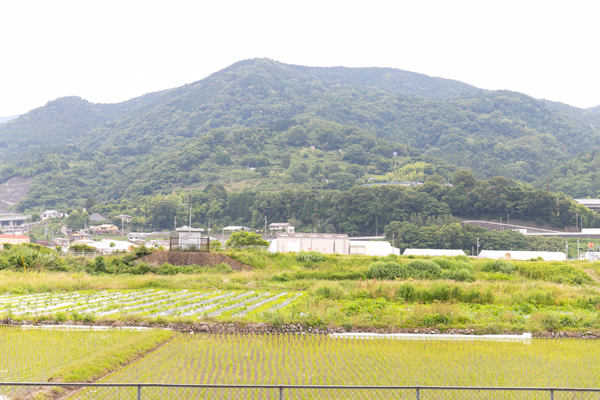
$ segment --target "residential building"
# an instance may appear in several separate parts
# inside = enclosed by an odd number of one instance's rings
[[[41,220],[53,219],[58,218],[62,218],[63,214],[60,212],[56,210],[47,210],[41,214]]]
[[[89,216],[91,222],[97,222],[106,220],[107,218],[103,216],[98,213],[94,213]]]
[[[69,240],[72,242],[78,241],[90,238],[90,235],[87,234],[82,232],[71,232],[73,233],[69,234]]]
[[[52,243],[53,246],[69,246],[70,242],[71,241],[67,238],[53,238]]]
[[[356,255],[377,256],[400,255],[400,249],[392,246],[389,242],[385,241],[354,240],[350,240],[350,254]]]
[[[445,249],[410,249],[406,248],[403,254],[405,256],[411,255],[418,256],[433,256],[431,257],[444,256],[450,257],[459,256],[467,256],[463,250]]]
[[[501,250],[482,250],[479,254],[479,258],[512,260],[525,260],[536,259],[540,257],[545,261],[566,261],[566,254],[562,252],[533,251],[523,251]]]
[[[101,224],[103,225],[99,225],[90,227],[92,229],[94,229],[94,233],[98,232],[96,231],[101,231],[109,233],[116,233],[120,230],[119,229],[116,225],[112,224]]]
[[[314,251],[327,254],[350,254],[350,241],[348,235],[344,234],[324,234],[302,233],[278,233],[275,240],[272,241],[269,250],[272,252],[279,252],[284,253],[306,251]]]
[[[119,218],[126,223],[131,223],[133,218],[133,217],[123,214],[119,214],[121,215],[117,215],[114,217],[112,218]]]
[[[0,248],[3,248],[4,244],[15,244],[30,243],[30,239],[28,236],[22,235],[16,235],[0,234]]]
[[[289,223],[271,223],[269,226],[269,231],[270,229],[271,233],[276,232],[295,233],[295,228]]]
[[[146,240],[147,235],[146,233],[132,232],[127,235],[128,239],[128,241],[133,242],[147,241]]]

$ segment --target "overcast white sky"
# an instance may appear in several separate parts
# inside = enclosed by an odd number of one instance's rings
[[[585,108],[600,104],[600,57],[597,46],[600,35],[600,1],[526,1],[445,0],[383,1],[322,0],[282,1],[257,0],[165,1],[143,0],[35,1],[2,1],[0,8],[0,116],[24,113],[58,97],[76,95],[93,102],[118,102],[150,92],[174,87],[199,80],[239,60],[258,57],[266,57],[288,63],[315,66],[390,67],[459,80],[486,89],[508,89]]]

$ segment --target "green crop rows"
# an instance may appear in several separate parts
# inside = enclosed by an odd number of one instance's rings
[[[518,386],[600,387],[600,347],[596,341],[574,340],[552,340],[534,339],[531,344],[496,342],[472,342],[336,339],[320,335],[192,335],[187,334],[178,337],[167,345],[109,377],[105,382],[148,382],[214,384],[381,385]]]
[[[144,333],[137,332],[116,330],[110,331],[59,331],[29,330],[16,327],[0,327],[0,381],[9,382],[16,382],[31,381],[36,382],[45,381],[52,377],[64,367],[93,355],[100,349],[105,349],[134,336],[139,336]]]

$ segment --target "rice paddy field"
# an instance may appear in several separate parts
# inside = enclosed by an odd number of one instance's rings
[[[130,346],[126,351],[136,352],[136,348],[148,344],[148,349],[154,348],[157,344],[171,336],[171,332],[143,331],[130,331],[113,329],[109,331],[94,331],[90,329],[82,331],[67,331],[32,329],[25,327],[12,327],[0,326],[0,382],[41,382],[63,378],[73,371],[73,367],[86,369],[86,364],[95,363],[101,357],[108,354],[122,356],[123,347]]]
[[[106,331],[63,331],[1,327],[0,332],[0,381],[96,381],[106,383],[136,383],[294,385],[452,386],[542,387],[592,388],[600,386],[600,346],[597,341],[572,339],[568,340],[533,339],[530,343],[516,342],[367,339],[336,338],[324,335],[306,335],[178,334],[163,330],[129,331],[114,329]],[[211,389],[177,389],[170,392],[148,388],[144,393],[143,399],[180,398],[278,398],[266,389],[235,395],[231,391]],[[134,398],[134,389],[120,389],[111,396],[96,388],[69,393],[69,398],[79,399],[102,398]],[[288,398],[358,398],[341,392],[325,396],[322,391],[289,392]],[[122,351],[149,340],[152,345],[137,353],[138,357],[124,357]],[[414,393],[382,393],[359,398],[414,398]],[[13,399],[18,397],[9,389],[0,387],[0,399]],[[118,359],[99,373],[93,370],[95,365],[104,365],[109,359]],[[447,393],[442,396],[421,398],[469,398],[457,393]],[[539,394],[526,397],[497,397],[502,398],[547,398]],[[38,398],[45,398],[42,393],[35,393]],[[566,398],[597,398],[593,397],[561,397]]]
[[[513,342],[364,339],[343,339],[320,335],[197,335],[182,334],[165,346],[108,377],[104,382],[142,382],[219,384],[354,385],[393,385],[476,386],[600,387],[600,346],[597,341],[532,339],[531,344]]]

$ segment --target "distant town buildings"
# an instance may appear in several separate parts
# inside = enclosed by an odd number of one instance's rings
[[[28,236],[22,235],[21,235],[0,234],[0,248],[4,248],[4,244],[17,244],[30,243],[30,239]]]

